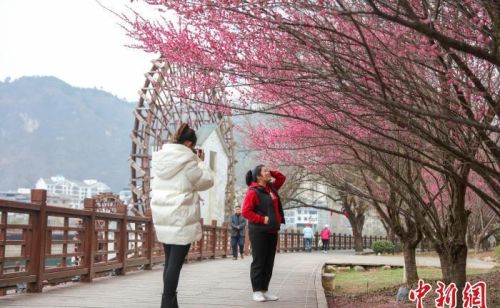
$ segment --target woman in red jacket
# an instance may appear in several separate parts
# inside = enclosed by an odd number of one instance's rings
[[[277,171],[271,171],[263,165],[259,165],[246,173],[246,182],[249,187],[242,206],[242,215],[249,221],[249,236],[252,248],[252,254],[253,260],[251,264],[250,274],[253,292],[253,300],[258,301],[273,301],[278,300],[278,297],[270,293],[268,289],[272,274],[280,225],[285,223],[283,210],[280,199],[277,192],[285,181],[286,177],[281,173]]]

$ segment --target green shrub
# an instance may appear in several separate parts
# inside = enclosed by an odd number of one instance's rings
[[[500,245],[497,245],[495,249],[496,259],[500,261]]]
[[[393,254],[395,250],[395,246],[391,241],[385,240],[381,240],[373,243],[372,246],[373,251],[377,254],[379,253],[383,254],[385,253],[389,253]]]

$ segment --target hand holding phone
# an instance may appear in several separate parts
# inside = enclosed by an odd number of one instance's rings
[[[202,161],[204,161],[205,157],[205,154],[203,150],[199,148],[196,149],[197,155],[200,159]]]

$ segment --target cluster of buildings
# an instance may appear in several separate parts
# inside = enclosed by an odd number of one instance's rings
[[[68,179],[61,175],[59,175],[46,178],[40,178],[36,183],[34,189],[47,189],[47,204],[57,206],[79,209],[83,209],[83,203],[85,198],[89,198],[103,192],[110,192],[111,190],[109,186],[94,179],[89,179],[81,181],[70,179]],[[17,191],[10,191],[0,192],[0,199],[24,202],[29,202],[31,198],[31,190],[27,188],[18,188]]]
[[[47,190],[47,203],[51,205],[68,207],[78,209],[83,209],[83,202],[85,198],[89,198],[103,192],[110,192],[111,190],[109,186],[94,179],[89,179],[81,181],[68,179],[63,176],[59,175],[48,178],[41,178],[35,183],[35,188]]]

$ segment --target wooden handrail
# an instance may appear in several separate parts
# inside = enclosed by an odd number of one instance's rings
[[[84,209],[73,209],[47,205],[47,192],[43,190],[31,190],[31,202],[27,203],[0,199],[0,295],[4,295],[9,290],[15,289],[26,283],[28,292],[41,292],[44,286],[74,280],[80,280],[84,282],[92,282],[96,277],[112,274],[125,274],[129,271],[142,269],[151,270],[154,265],[164,263],[162,244],[157,241],[150,211],[143,217],[127,215],[126,207],[122,204],[116,204],[117,212],[101,212],[96,207],[96,198],[84,199]],[[227,222],[218,227],[216,220],[209,225],[204,225],[202,220],[203,239],[192,244],[186,261],[229,256],[231,252],[230,230]],[[277,251],[281,253],[304,250],[302,232],[288,231],[280,233]],[[330,249],[351,249],[353,242],[351,235],[332,234],[330,241]],[[376,240],[386,238],[369,236],[363,239],[363,244],[366,249]],[[313,249],[318,249],[319,233],[315,233]],[[249,247],[245,246],[245,253],[249,254]],[[19,234],[14,238],[6,235]]]

